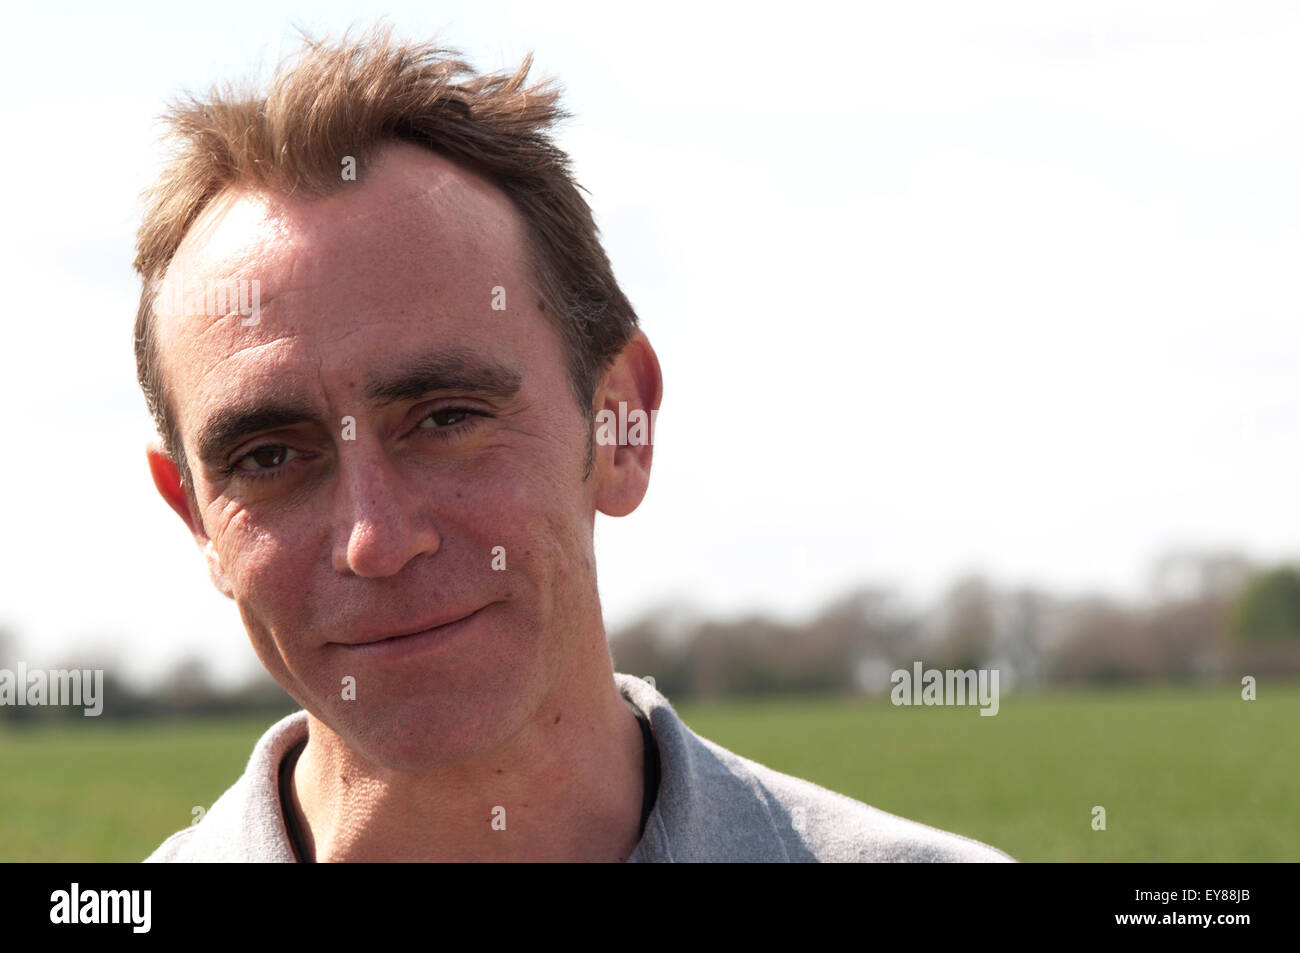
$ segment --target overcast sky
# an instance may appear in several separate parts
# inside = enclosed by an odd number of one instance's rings
[[[139,288],[130,268],[141,193],[158,165],[155,118],[169,97],[269,69],[295,46],[294,23],[333,33],[385,11],[403,35],[441,35],[484,71],[513,68],[531,48],[537,72],[557,77],[576,117],[562,132],[620,278],[659,354],[666,379],[650,493],[636,514],[597,523],[598,569],[610,626],[672,599],[727,617],[758,608],[795,618],[860,581],[888,582],[921,601],[970,569],[1009,583],[1134,593],[1152,559],[1171,547],[1236,547],[1261,560],[1296,554],[1295,493],[1300,480],[1297,289],[1300,242],[1300,13],[1293,4],[1232,2],[904,3],[758,5],[489,3],[397,3],[359,15],[356,3],[258,1],[180,10],[169,4],[68,5],[60,15],[19,3],[0,70],[7,166],[1,260],[7,304],[0,360],[5,545],[0,548],[0,625],[15,631],[30,665],[51,664],[73,650],[147,678],[196,653],[227,678],[257,666],[233,605],[213,592],[195,544],[151,488],[142,448],[153,430],[135,380],[130,332]]]

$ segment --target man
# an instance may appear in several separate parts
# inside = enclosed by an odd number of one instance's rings
[[[147,454],[155,486],[195,537],[218,589],[235,601],[259,660],[304,710],[274,725],[257,744],[245,774],[195,825],[170,837],[150,861],[502,860],[1010,860],[990,847],[901,819],[746,760],[692,734],[649,683],[613,672],[597,592],[593,545],[594,514],[628,515],[647,492],[653,444],[643,426],[604,440],[596,420],[652,421],[663,392],[658,360],[613,276],[589,212],[547,130],[563,114],[549,85],[525,87],[529,60],[512,76],[481,77],[439,48],[402,45],[384,31],[355,42],[308,44],[294,66],[280,70],[265,98],[220,95],[173,109],[177,156],[151,194],[135,261],[145,285],[135,331],[139,376],[163,441]]]

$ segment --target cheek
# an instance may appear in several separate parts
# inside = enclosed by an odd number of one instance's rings
[[[490,552],[496,547],[495,569],[503,558],[508,569],[516,569],[536,584],[564,592],[576,577],[591,577],[594,564],[591,535],[593,504],[581,479],[581,459],[571,468],[537,466],[509,471],[501,470],[472,489],[476,505],[472,517],[460,522],[462,528]]]
[[[535,505],[520,509],[509,551],[517,555],[511,564],[511,590],[516,594],[516,610],[528,613],[538,631],[538,636],[551,652],[562,652],[569,637],[584,626],[596,593],[596,577],[589,523],[585,528],[578,514],[563,505],[540,512]]]
[[[241,513],[226,526],[216,544],[225,571],[241,613],[261,656],[264,647],[256,644],[258,640],[269,640],[270,634],[283,632],[288,621],[293,620],[300,626],[312,618],[308,610],[311,572],[318,553],[317,542],[301,532],[293,532],[290,528],[256,523],[245,513]]]

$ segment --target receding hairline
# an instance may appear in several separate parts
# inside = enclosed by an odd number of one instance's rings
[[[207,203],[183,235],[161,278],[165,281],[203,280],[229,284],[239,278],[258,278],[248,266],[265,264],[268,251],[290,260],[320,235],[347,236],[353,221],[372,219],[361,227],[390,231],[396,216],[406,215],[430,194],[457,191],[451,202],[425,205],[401,223],[422,229],[440,215],[445,231],[429,233],[435,243],[442,234],[449,243],[474,244],[479,252],[499,253],[526,287],[529,301],[550,321],[540,283],[541,259],[525,218],[508,195],[487,177],[453,158],[414,143],[396,139],[376,144],[367,182],[348,183],[325,194],[289,194],[266,182],[243,180],[231,183]],[[159,330],[170,316],[151,305],[148,318],[153,335],[155,363],[162,360]],[[294,287],[273,287],[260,295],[263,308]],[[245,205],[254,212],[230,235],[231,219]],[[355,204],[361,197],[374,198],[376,188],[390,192],[378,206]],[[394,175],[382,175],[404,159],[407,167],[400,171],[404,185],[394,185]],[[354,204],[346,219],[340,220],[333,202]],[[468,229],[459,226],[470,216],[479,216]],[[211,245],[215,237],[221,249],[214,254]],[[521,289],[510,288],[512,298]]]
[[[526,266],[535,286],[535,272],[541,265],[523,214],[503,190],[483,174],[455,158],[400,138],[374,144],[365,181],[341,184],[324,193],[289,193],[267,182],[244,178],[228,184],[205,205],[184,233],[163,273],[166,278],[179,263],[184,266],[209,249],[207,244],[220,227],[229,228],[231,216],[242,204],[260,209],[253,217],[266,245],[275,242],[296,245],[299,235],[309,236],[323,220],[311,220],[332,204],[352,202],[362,194],[372,197],[376,189],[387,188],[390,194],[382,204],[367,209],[356,220],[385,217],[434,193],[448,192],[454,196],[444,220],[462,220],[452,209],[463,208],[465,195],[500,222],[507,222],[515,242],[508,243],[517,263]],[[394,177],[381,175],[404,157],[410,165],[401,177],[406,186],[394,186]],[[194,273],[218,279],[219,273],[196,268]],[[251,242],[241,242],[234,247],[245,250]],[[336,232],[338,223],[330,219],[329,225]],[[422,213],[435,208],[427,205]]]

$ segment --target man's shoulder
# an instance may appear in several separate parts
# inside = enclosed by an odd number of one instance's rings
[[[1009,855],[979,841],[896,816],[806,780],[779,772],[698,735],[682,722],[665,698],[643,680],[619,674],[617,681],[624,696],[649,716],[662,761],[660,794],[635,859],[681,861],[908,862],[1015,862]]]
[[[193,842],[197,829],[197,825],[179,831],[167,837],[161,845],[142,862],[146,863],[185,863],[194,861],[193,850]]]
[[[259,738],[242,775],[205,812],[200,822],[170,835],[144,862],[292,862],[294,858],[289,844],[279,797],[278,778],[279,765],[285,753],[306,735],[306,712],[300,710],[277,721]]]
[[[788,824],[791,856],[806,850],[814,860],[832,862],[1014,862],[1013,858],[998,849],[968,837],[903,818],[803,779],[785,774],[731,752],[705,739],[700,739],[726,760],[728,756],[735,771],[749,774],[770,803],[776,830]]]

